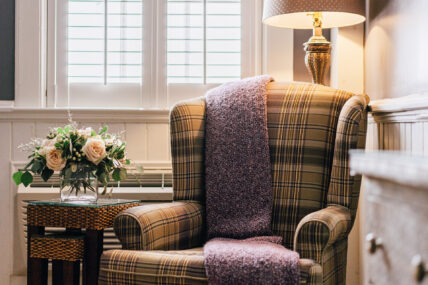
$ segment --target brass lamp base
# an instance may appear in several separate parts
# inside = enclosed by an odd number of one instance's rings
[[[312,76],[312,82],[316,84],[320,84],[325,85],[324,79],[327,71],[328,71],[331,64],[331,58],[330,54],[331,48],[331,43],[325,39],[322,35],[321,23],[320,19],[321,17],[320,13],[313,14],[314,20],[314,33],[308,42],[304,43],[304,50],[306,51],[305,62],[307,68],[309,72]]]

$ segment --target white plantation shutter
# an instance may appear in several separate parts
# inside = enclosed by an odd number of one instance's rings
[[[189,83],[202,84],[221,83],[241,78],[241,1],[237,0],[168,0],[167,13],[167,77],[168,83]]]
[[[142,63],[143,45],[142,41],[143,29],[143,4],[141,0],[69,0],[68,7],[68,83],[75,83],[142,83]]]
[[[168,108],[178,101],[203,95],[207,90],[222,83],[257,74],[260,65],[258,52],[260,48],[260,15],[262,6],[260,0],[83,0],[48,0],[48,38],[47,67],[48,95],[47,106],[54,107],[162,108]]]

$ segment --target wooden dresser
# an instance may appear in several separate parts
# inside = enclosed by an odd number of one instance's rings
[[[428,284],[428,157],[418,157],[396,152],[387,152],[352,152],[350,162],[351,172],[364,175],[364,196],[361,203],[364,208],[363,225],[363,232],[365,239],[364,258],[364,268],[365,284],[387,285],[413,285]]]

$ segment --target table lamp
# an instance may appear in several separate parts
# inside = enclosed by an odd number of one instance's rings
[[[365,0],[264,0],[263,23],[269,25],[278,27],[298,29],[313,29],[313,35],[308,42],[304,43],[304,49],[306,52],[305,60],[306,66],[312,77],[313,83],[324,85],[324,77],[331,64],[330,52],[331,50],[331,44],[322,34],[322,28],[328,28],[349,26],[361,23],[365,21]]]

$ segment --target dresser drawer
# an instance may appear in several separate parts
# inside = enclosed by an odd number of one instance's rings
[[[428,284],[428,275],[421,282],[416,281],[415,274],[416,267],[412,263],[416,256],[420,256],[426,265],[428,261],[428,196],[426,190],[408,187],[382,180],[368,178],[366,182],[365,215],[365,234],[369,235],[370,241],[366,241],[365,260],[366,284],[384,285],[382,284],[413,285]]]

